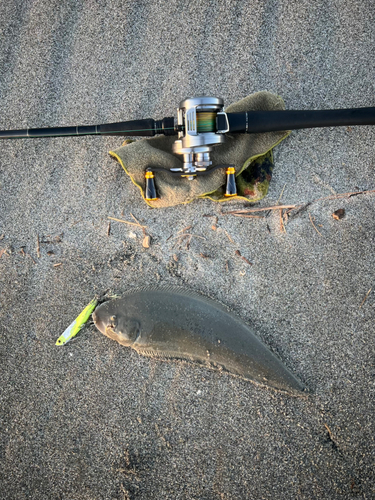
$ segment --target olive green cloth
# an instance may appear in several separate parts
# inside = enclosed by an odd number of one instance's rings
[[[145,201],[151,206],[157,208],[165,207],[188,203],[198,198],[209,198],[215,201],[223,201],[243,199],[252,202],[258,201],[266,195],[272,175],[273,165],[272,148],[288,136],[290,131],[281,131],[255,134],[226,134],[226,140],[224,144],[214,147],[211,156],[213,166],[220,164],[231,164],[235,167],[238,195],[230,198],[224,197],[226,178],[225,169],[219,169],[208,175],[196,178],[191,181],[185,178],[176,177],[163,172],[155,171],[155,181],[158,197],[155,201]],[[139,188],[144,199],[145,175],[146,168],[156,166],[168,169],[182,167],[182,155],[173,155],[172,146],[177,137],[158,136],[154,138],[131,141],[125,141],[124,145],[114,151],[110,151],[110,155],[118,160],[135,185]],[[281,110],[285,109],[282,98],[266,91],[262,91],[251,95],[226,108],[227,113],[253,110]]]

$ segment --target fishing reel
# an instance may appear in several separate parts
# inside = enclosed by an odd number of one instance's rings
[[[208,167],[212,165],[210,154],[214,146],[220,145],[225,142],[225,135],[229,130],[229,124],[227,116],[223,110],[224,106],[224,102],[222,98],[208,97],[198,97],[194,98],[188,98],[180,102],[180,105],[177,111],[177,122],[178,138],[173,145],[173,153],[183,155],[183,165],[182,169],[170,169],[182,172],[181,176],[185,177],[189,180],[193,180],[198,172],[206,171]],[[224,129],[219,129],[217,121],[218,117],[223,117],[226,124]]]
[[[208,174],[219,168],[226,168],[227,181],[226,196],[235,196],[237,193],[235,181],[235,170],[233,165],[220,165],[213,167],[210,154],[214,147],[224,143],[226,134],[229,130],[229,123],[227,115],[224,111],[224,99],[213,97],[193,97],[181,101],[177,113],[177,124],[175,128],[179,137],[174,143],[172,149],[174,153],[183,156],[183,164],[181,168],[172,168],[168,170],[160,167],[148,168],[145,175],[146,181],[145,199],[150,201],[157,199],[153,172],[158,170],[182,177],[192,181],[198,176]]]

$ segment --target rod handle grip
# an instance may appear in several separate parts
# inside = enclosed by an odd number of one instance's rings
[[[229,133],[258,133],[320,127],[345,126],[358,125],[375,125],[375,107],[370,107],[366,108],[344,109],[320,110],[298,110],[264,111],[252,111],[237,113],[228,113],[229,129]]]

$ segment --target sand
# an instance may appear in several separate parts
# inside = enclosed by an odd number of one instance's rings
[[[0,499],[28,499],[254,499],[375,498],[374,417],[375,196],[370,193],[315,202],[285,223],[285,232],[281,230],[278,210],[263,219],[240,219],[220,212],[243,206],[243,202],[222,206],[203,200],[181,207],[152,211],[141,199],[138,190],[107,152],[121,145],[120,139],[89,137],[2,141],[0,145],[0,379]],[[191,94],[221,95],[228,105],[255,91],[268,90],[283,96],[287,109],[317,109],[374,106],[375,63],[373,58],[375,9],[367,1],[307,2],[118,2],[41,1],[3,1],[0,6],[0,129],[100,123],[173,115],[180,100]],[[228,305],[257,332],[259,337],[311,391],[307,398],[290,397],[196,365],[149,360],[101,335],[91,323],[66,347],[54,346],[58,337],[96,293],[109,289],[115,294],[143,285],[179,285],[201,292]],[[374,126],[296,131],[275,150],[275,170],[268,197],[257,205],[300,204],[341,193],[374,189]],[[113,221],[107,236],[108,216],[131,220],[131,212],[146,227],[153,239],[150,249],[142,248],[142,230]],[[189,249],[169,237],[190,224],[194,233],[206,239],[193,238]],[[342,220],[334,220],[331,213],[343,207],[346,213]],[[205,215],[218,216],[217,231],[211,229],[213,220]],[[253,263],[252,267],[235,255],[236,250]]]

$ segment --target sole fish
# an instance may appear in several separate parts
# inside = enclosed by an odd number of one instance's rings
[[[210,368],[220,369],[254,382],[292,393],[299,393],[307,389],[256,336],[251,329],[222,305],[197,293],[175,288],[151,288],[132,291],[118,299],[108,301],[97,307],[93,315],[94,322],[99,331],[123,345],[133,348],[141,355],[152,357],[181,359],[200,363]]]

